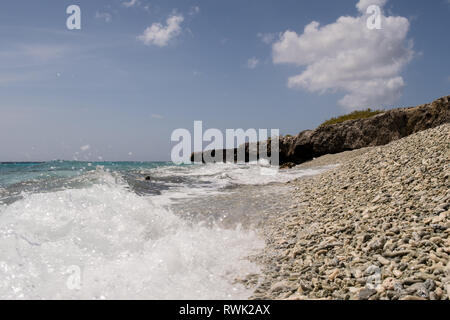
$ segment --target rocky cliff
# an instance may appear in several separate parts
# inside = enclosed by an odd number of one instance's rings
[[[320,127],[314,130],[306,130],[295,136],[280,137],[280,165],[298,164],[326,154],[332,154],[372,146],[378,146],[387,144],[392,141],[397,140],[417,132],[435,127],[450,122],[450,96],[446,96],[431,103],[415,107],[394,109],[365,119],[351,120],[340,123]],[[245,147],[247,161],[252,149],[247,143]],[[237,149],[234,149],[235,160],[237,157]],[[215,151],[206,151],[214,156]],[[194,154],[191,154],[191,161],[194,161]],[[270,155],[270,142],[269,144],[269,157]],[[203,152],[202,159],[206,156]]]

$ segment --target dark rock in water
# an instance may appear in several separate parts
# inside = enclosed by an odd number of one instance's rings
[[[446,96],[431,103],[409,108],[393,109],[366,119],[349,120],[344,122],[320,127],[314,130],[306,130],[294,137],[290,136],[281,137],[279,145],[280,153],[280,165],[291,163],[298,164],[326,154],[333,154],[373,146],[380,146],[405,137],[414,133],[439,126],[450,121],[450,96]],[[255,144],[246,143],[238,150],[244,149],[246,162],[253,158],[259,158]],[[200,161],[205,162],[206,154],[192,153],[191,161],[195,160],[196,154]],[[231,160],[237,161],[238,147],[233,150],[228,150],[231,155]],[[269,158],[271,145],[268,141],[263,143],[267,145]],[[208,151],[210,156],[214,156],[217,150]],[[227,152],[222,152],[225,161]]]
[[[146,181],[150,181],[151,179],[151,177],[150,176],[146,176],[145,179]]]
[[[296,166],[296,164],[291,162],[289,162],[282,164],[280,167],[280,169],[290,169]]]

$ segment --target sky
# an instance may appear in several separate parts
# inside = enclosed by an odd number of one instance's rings
[[[193,131],[194,120],[202,120],[204,128],[280,129],[281,134],[296,134],[303,130],[314,128],[326,119],[360,108],[390,108],[419,105],[450,94],[450,42],[447,37],[450,27],[450,0],[419,1],[403,0],[319,0],[311,1],[289,0],[94,0],[42,0],[38,1],[17,0],[0,2],[0,161],[44,161],[57,159],[91,161],[148,161],[169,160],[171,151],[175,144],[170,138],[174,129],[183,128]],[[70,5],[78,5],[81,12],[81,29],[68,29],[67,20],[72,14],[65,12]],[[376,27],[375,11],[366,12],[371,4],[380,7],[380,29]]]

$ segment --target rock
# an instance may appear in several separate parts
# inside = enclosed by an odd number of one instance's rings
[[[289,162],[282,164],[280,167],[280,169],[290,169],[296,166],[296,164],[291,162]]]
[[[364,243],[370,240],[372,237],[370,234],[366,233],[364,235],[363,233],[362,239],[362,243]]]
[[[303,281],[300,281],[300,286],[298,290],[300,291],[300,288],[302,293],[305,292],[307,293],[313,290],[313,289],[310,285]]]
[[[407,288],[406,291],[409,295],[413,294],[413,295],[424,298],[428,298],[430,290],[429,289],[429,284],[428,286],[425,282],[421,283],[423,282],[419,283],[416,283]]]
[[[391,262],[387,259],[381,256],[378,256],[377,259],[381,264],[385,265],[389,265],[390,263]]]
[[[402,297],[398,300],[426,300],[426,299],[421,297],[408,295],[403,297]]]
[[[330,281],[336,280],[335,279],[339,274],[339,272],[340,274],[339,269],[335,269],[328,277]]]
[[[395,269],[396,270],[392,270],[394,271],[392,272],[395,277],[400,278],[403,274],[404,273],[399,270]]]
[[[355,270],[351,270],[353,271],[351,272],[354,277],[358,279],[358,278],[362,278],[364,274],[363,273],[360,269],[353,269]]]
[[[427,279],[424,283],[424,285],[428,291],[433,291],[436,287],[435,282],[431,279]]]
[[[394,291],[398,293],[404,292],[403,291],[403,287],[401,283],[396,282],[394,285]]]
[[[365,272],[367,275],[371,275],[379,273],[381,274],[381,270],[378,266],[374,265],[372,265],[368,267]]]
[[[264,252],[257,261],[267,265],[263,280],[255,293],[255,298],[284,299],[306,297],[310,299],[366,299],[370,300],[427,299],[444,300],[450,298],[450,222],[446,213],[446,220],[436,224],[427,224],[426,219],[442,215],[448,211],[446,204],[450,203],[448,163],[448,154],[450,142],[450,123],[437,128],[424,131],[382,147],[323,157],[313,163],[300,165],[299,169],[328,164],[322,159],[343,159],[339,166],[316,176],[294,181],[285,188],[293,191],[288,196],[292,201],[285,201],[284,195],[278,194],[280,201],[270,199],[268,206],[277,209],[261,222],[263,234],[267,236]],[[273,285],[283,281],[290,281],[285,285]],[[370,203],[379,195],[376,204]]]
[[[368,245],[369,249],[375,251],[379,250],[383,248],[385,243],[386,243],[386,239],[383,237],[375,239],[371,241],[370,241]]]
[[[443,290],[440,288],[436,288],[435,292],[434,292],[437,298],[437,299],[441,299],[441,298],[443,295]]]
[[[390,278],[387,278],[383,281],[382,286],[385,290],[393,290],[395,289],[396,281],[394,278],[388,277]]]
[[[367,300],[372,296],[377,293],[377,291],[373,289],[367,288],[363,288],[363,289],[359,291],[359,295],[358,296],[360,300]]]
[[[350,293],[355,294],[359,293],[360,289],[355,287],[349,287],[348,290]]]
[[[270,291],[272,293],[280,292],[281,291],[285,291],[289,289],[289,282],[287,281],[281,281],[276,283],[271,286]]]
[[[287,300],[308,300],[308,297],[300,294],[299,293],[295,293],[288,297]]]
[[[380,146],[418,132],[450,122],[450,95],[439,99],[431,103],[415,107],[390,110],[366,119],[349,120],[344,122],[320,127],[314,130],[306,130],[293,137],[287,136],[280,139],[279,145],[280,165],[291,163],[298,164],[326,154],[331,154],[373,146]],[[259,157],[254,144],[245,143],[245,149],[246,161],[253,157]],[[206,154],[191,153],[191,161],[197,160],[204,161]],[[236,162],[238,152],[238,148],[230,150]],[[265,140],[264,144],[268,146],[268,154],[270,157],[271,144]],[[215,156],[215,151],[206,151],[211,156]],[[227,152],[222,154],[225,161]]]

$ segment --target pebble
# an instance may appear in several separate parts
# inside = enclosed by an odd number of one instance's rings
[[[400,278],[403,274],[403,272],[401,272],[401,271],[396,269],[397,270],[393,270],[392,272],[393,274],[396,278]]]
[[[359,295],[358,296],[360,300],[367,300],[372,296],[378,292],[374,289],[367,288],[363,288],[363,289],[359,291]]]
[[[383,281],[382,286],[385,290],[394,290],[396,284],[396,280],[394,278],[390,277],[388,278],[387,278]]]
[[[328,277],[331,281],[335,279],[339,274],[340,273],[339,269],[335,269]]]
[[[398,300],[426,300],[426,299],[421,297],[408,295],[403,297],[402,297]]]
[[[381,264],[385,265],[389,265],[390,263],[391,262],[387,259],[381,256],[378,256],[377,259]]]
[[[263,271],[257,286],[258,297],[268,299],[288,298],[299,299],[399,299],[403,300],[450,299],[450,223],[449,219],[450,197],[449,179],[450,165],[448,150],[450,143],[450,123],[439,127],[414,134],[381,147],[369,148],[318,158],[310,164],[298,165],[296,169],[340,163],[340,165],[321,174],[291,182],[290,186],[292,203],[283,204],[283,210],[268,216],[262,225],[262,232],[266,240],[266,248],[255,259],[263,265]]]
[[[270,291],[273,293],[281,291],[285,291],[288,287],[289,282],[285,281],[281,281],[276,283],[271,286]]]
[[[372,275],[377,273],[381,273],[381,269],[379,267],[375,265],[372,265],[368,267],[365,272],[368,275]]]

